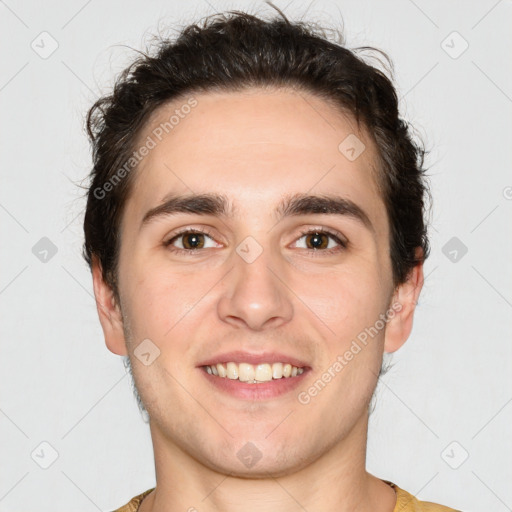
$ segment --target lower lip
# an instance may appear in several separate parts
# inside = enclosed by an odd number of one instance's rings
[[[303,381],[306,375],[309,373],[309,369],[304,369],[303,373],[294,377],[277,379],[262,383],[249,384],[238,380],[220,377],[210,374],[201,367],[199,370],[209,382],[220,390],[238,398],[248,400],[266,400],[275,398],[290,392],[297,388]]]

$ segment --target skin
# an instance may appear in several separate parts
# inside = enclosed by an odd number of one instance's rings
[[[316,96],[286,89],[272,90],[253,89],[235,93],[202,93],[194,96],[199,104],[142,160],[122,219],[119,270],[120,305],[101,276],[101,267],[96,259],[93,266],[94,291],[107,347],[115,354],[130,356],[136,386],[149,415],[154,449],[157,487],[143,502],[139,511],[175,512],[194,507],[202,511],[247,511],[393,511],[396,499],[392,488],[366,471],[365,464],[369,402],[375,388],[384,350],[392,353],[406,341],[412,329],[414,309],[423,283],[423,265],[416,266],[405,283],[394,290],[389,255],[389,226],[383,202],[375,183],[377,155],[373,142],[348,118]],[[313,367],[300,389],[269,401],[251,402],[219,393],[195,367],[207,357],[238,348],[259,352],[275,350],[293,354]],[[278,222],[272,212],[283,196],[292,193],[330,194],[335,191],[364,208],[374,227],[373,232],[351,217],[321,214],[287,217]],[[181,214],[158,218],[139,230],[143,213],[161,203],[168,193],[224,193],[238,210],[234,217]],[[297,392],[307,390],[365,328],[370,326],[397,301],[402,308],[307,406],[297,401]],[[163,245],[179,228],[209,229],[200,255],[176,254]],[[321,253],[301,231],[323,227],[341,232],[351,245],[335,253]],[[349,161],[337,148],[347,135],[355,133],[367,148],[355,161]],[[234,249],[249,235],[261,245],[263,253],[249,265]],[[183,102],[173,102],[156,111],[140,135],[141,142]],[[160,349],[160,355],[147,367],[132,352],[147,337]],[[244,467],[236,453],[251,441],[263,455],[253,468]],[[180,249],[188,241],[181,237],[173,244]],[[326,235],[329,248],[340,246]]]

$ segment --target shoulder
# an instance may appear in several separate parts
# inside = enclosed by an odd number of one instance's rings
[[[394,488],[397,495],[397,501],[393,512],[461,512],[451,508],[430,502],[420,501],[414,496],[391,482],[388,483]]]
[[[152,488],[132,498],[128,503],[112,512],[137,512],[140,504],[144,497],[154,490],[154,488]]]

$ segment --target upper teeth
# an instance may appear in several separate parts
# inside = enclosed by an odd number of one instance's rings
[[[275,379],[279,379],[283,377],[294,377],[303,373],[304,368],[294,366],[288,363],[272,363],[274,364],[265,363],[254,365],[247,363],[242,363],[238,364],[234,362],[223,363],[205,366],[206,371],[211,374],[221,377],[226,377],[233,380],[237,379],[244,382],[254,383],[255,382],[266,382]]]

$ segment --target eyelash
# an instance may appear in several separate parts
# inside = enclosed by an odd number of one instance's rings
[[[326,249],[306,249],[313,257],[337,253],[347,248],[348,242],[344,241],[341,233],[331,230],[323,228],[312,229],[301,231],[298,240],[304,236],[317,233],[320,234],[326,234],[336,241],[341,247]],[[176,254],[182,254],[195,255],[200,253],[202,249],[183,249],[172,246],[173,242],[180,237],[187,234],[203,234],[213,239],[214,239],[213,234],[206,229],[198,230],[186,228],[176,233],[169,239],[162,244]]]

